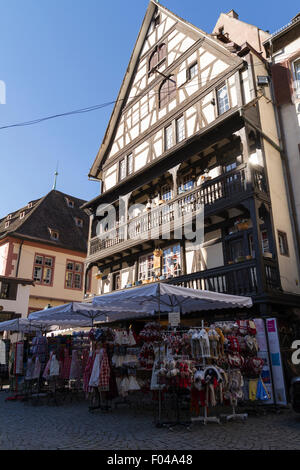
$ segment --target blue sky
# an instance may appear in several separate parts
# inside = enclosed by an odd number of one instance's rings
[[[83,0],[0,0],[0,80],[5,82],[7,88],[6,105],[0,105],[0,126],[17,123],[107,102],[116,99],[138,33],[148,5],[148,0]],[[113,107],[87,113],[58,119],[31,126],[0,130],[1,185],[0,190],[0,217],[20,208],[31,200],[41,197],[52,189],[55,168],[59,161],[57,189],[61,191],[86,200],[93,199],[99,192],[99,184],[88,180],[87,176],[102,140]],[[245,2],[238,0],[214,0],[210,2],[191,0],[165,0],[160,2],[175,13],[207,32],[211,32],[221,12],[227,12],[233,8],[239,13],[240,19],[272,32],[289,22],[299,9],[299,3],[293,0],[287,0],[283,3],[260,0]]]

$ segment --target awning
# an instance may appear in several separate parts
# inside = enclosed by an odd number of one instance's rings
[[[20,332],[27,333],[39,331],[48,330],[49,332],[50,328],[49,325],[45,325],[37,322],[34,325],[30,320],[23,318],[18,318],[20,319],[15,319],[3,322],[0,323],[0,332],[5,331]]]
[[[36,312],[31,313],[28,317],[32,324],[39,323],[41,322],[48,325],[55,325],[67,327],[86,326],[93,326],[95,321],[95,320],[102,321],[106,321],[106,315],[99,307],[97,308],[90,303],[71,302],[73,303],[65,304],[59,306],[53,307]]]
[[[93,302],[93,306],[99,308],[104,311],[111,311],[108,315],[110,321],[150,316],[160,313],[166,313],[174,311],[179,311],[184,314],[201,311],[251,307],[253,304],[251,297],[246,297],[224,294],[210,291],[187,288],[164,283],[153,283],[138,287],[119,291],[109,294],[94,297]]]

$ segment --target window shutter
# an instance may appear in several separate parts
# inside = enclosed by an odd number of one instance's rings
[[[274,87],[275,97],[277,105],[281,105],[293,102],[291,98],[292,94],[291,93],[292,79],[288,61],[286,61],[279,64],[272,65],[272,76]]]

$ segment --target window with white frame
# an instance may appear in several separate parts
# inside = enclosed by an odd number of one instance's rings
[[[289,256],[289,251],[287,238],[287,234],[284,232],[278,230],[278,234],[279,250],[280,254],[284,256]]]
[[[119,168],[119,179],[120,181],[124,179],[126,176],[126,161],[124,157],[121,161],[120,159]]]
[[[218,89],[217,88],[216,94],[217,94],[218,114],[221,115],[227,111],[230,107],[229,102],[228,92],[226,84],[223,85],[223,86]]]
[[[119,161],[119,181],[121,181],[134,172],[134,165],[133,154],[129,154],[129,155],[123,158]]]
[[[182,178],[182,181],[179,187],[179,192],[181,193],[193,189],[194,185],[194,180],[192,175],[190,173]]]
[[[170,277],[177,276],[181,274],[181,256],[180,245],[178,244],[163,250],[163,276],[164,274],[167,278]]]
[[[166,184],[161,187],[161,199],[165,201],[168,201],[172,199],[172,190],[170,186],[171,185]]]
[[[66,266],[66,281],[65,286],[66,288],[77,289],[81,289],[82,287],[82,279],[83,267],[83,263],[78,262],[70,260],[68,260]]]
[[[189,67],[187,77],[188,81],[189,80],[193,79],[196,75],[197,77],[198,71],[198,63],[197,63],[193,64],[193,65]]]
[[[173,145],[173,128],[172,124],[165,128],[165,148],[166,150],[170,149]]]
[[[294,62],[294,69],[295,83],[295,87],[296,97],[299,98],[300,98],[300,60],[296,60],[298,61]]]
[[[133,155],[131,154],[127,156],[127,174],[129,175],[133,173]]]
[[[184,140],[185,138],[185,127],[184,116],[182,116],[176,120],[176,142],[178,143]]]
[[[50,256],[35,254],[34,262],[33,279],[36,283],[44,285],[52,285],[53,280],[54,266],[54,258]]]
[[[143,256],[139,258],[139,269],[138,280],[141,281],[145,280],[149,280],[152,278],[153,274],[153,269],[154,255],[153,254],[149,255]]]

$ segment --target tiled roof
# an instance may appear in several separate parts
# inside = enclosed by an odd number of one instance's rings
[[[45,196],[32,202],[32,208],[26,206],[12,213],[0,220],[0,239],[9,235],[55,245],[73,250],[86,252],[89,226],[89,218],[85,211],[79,208],[87,201],[62,193],[56,190],[52,190]],[[56,230],[59,234],[58,240],[52,240],[49,229]],[[82,228],[76,225],[75,218],[82,219],[83,223]],[[74,202],[74,207],[69,207],[67,203],[67,198]],[[24,218],[20,218],[21,212],[25,212]],[[11,220],[7,219],[11,214]],[[5,225],[9,222],[9,226]]]

